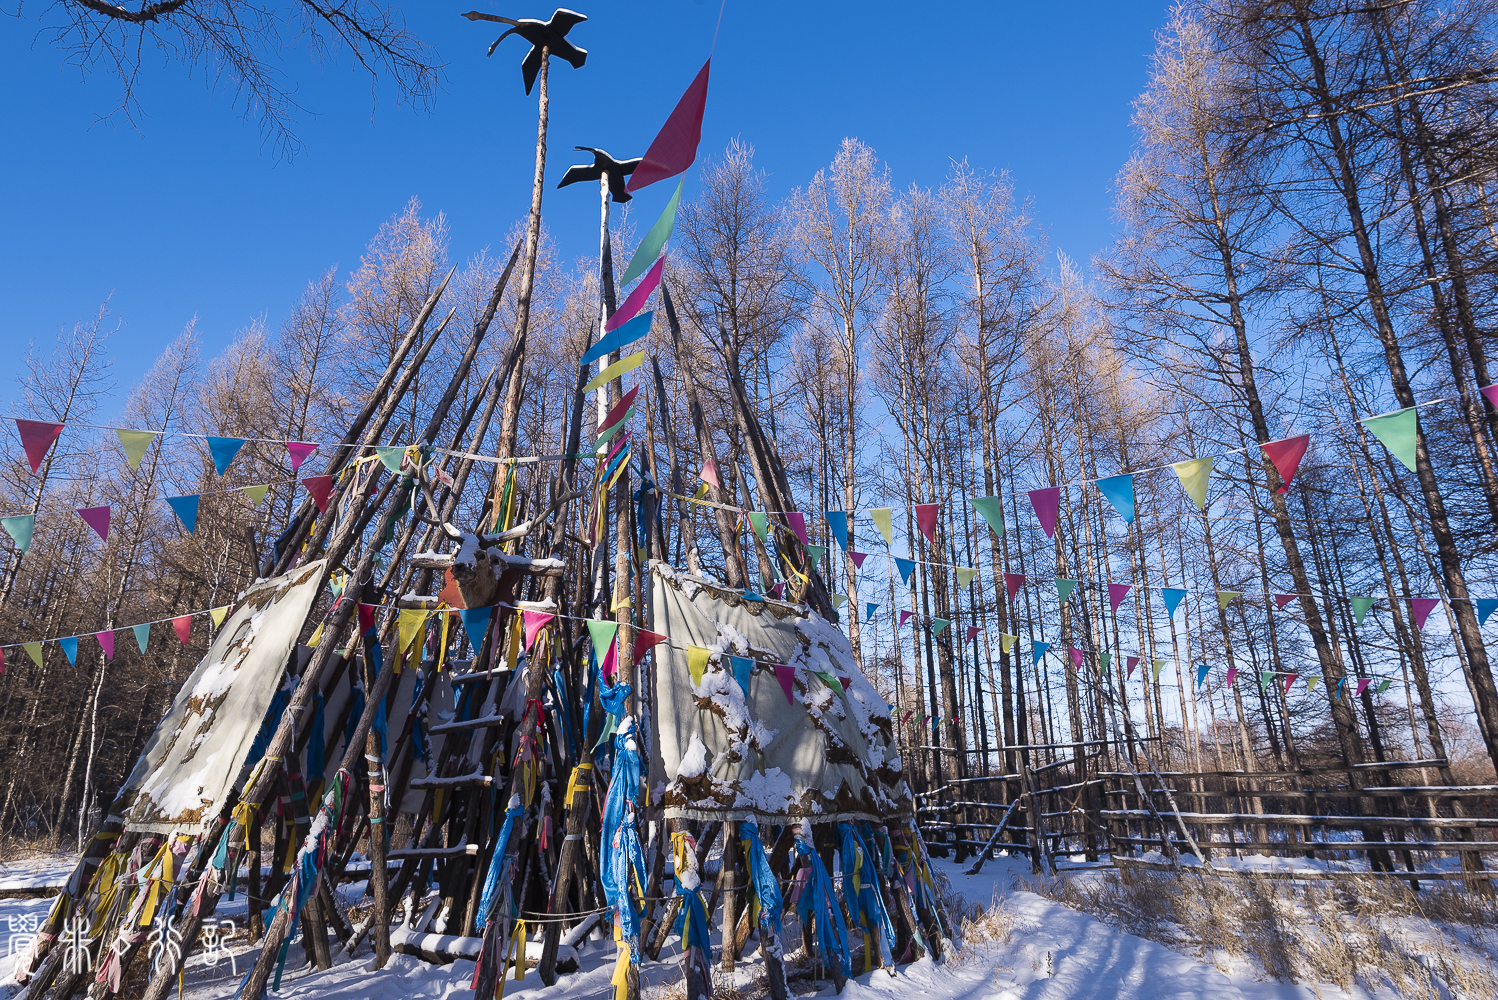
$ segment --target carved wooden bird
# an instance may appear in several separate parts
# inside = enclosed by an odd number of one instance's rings
[[[625,178],[632,173],[641,161],[639,157],[623,161],[616,160],[607,152],[598,148],[578,146],[573,148],[594,153],[594,164],[573,165],[567,170],[558,184],[558,188],[582,181],[595,181],[606,175],[612,199],[619,204],[631,201],[632,195],[625,189]]]
[[[588,19],[585,15],[563,8],[555,11],[549,21],[544,22],[534,19],[515,19],[474,11],[461,15],[472,21],[483,20],[513,25],[489,47],[488,54],[492,55],[499,43],[511,34],[516,34],[532,44],[532,48],[522,62],[526,94],[530,93],[541,66],[543,46],[549,50],[550,54],[565,59],[575,68],[581,68],[585,63],[587,51],[574,45],[565,37],[573,26]]]

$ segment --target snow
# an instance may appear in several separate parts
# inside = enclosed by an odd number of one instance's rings
[[[703,775],[708,770],[708,753],[705,745],[698,734],[692,733],[688,750],[682,759],[676,777],[690,779]]]
[[[220,661],[209,667],[199,679],[189,698],[200,698],[207,702],[223,696],[233,684],[237,669],[243,658],[238,658],[232,666],[228,661]]]
[[[214,772],[214,764],[219,752],[214,752],[204,759],[202,766],[187,779],[170,788],[163,787],[175,768],[170,768],[166,774],[159,768],[141,792],[152,799],[163,816],[174,817],[189,811],[202,809],[204,805],[202,791]]]

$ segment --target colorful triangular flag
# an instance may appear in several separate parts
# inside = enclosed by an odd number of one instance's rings
[[[541,630],[552,622],[557,616],[553,613],[525,610],[521,613],[526,651],[530,651],[534,644]]]
[[[1178,477],[1182,486],[1200,510],[1204,511],[1214,459],[1207,457],[1174,463],[1171,467]]]
[[[1241,592],[1223,591],[1217,591],[1217,598],[1219,606],[1219,610],[1224,610],[1233,601],[1241,596]]]
[[[301,480],[302,484],[310,493],[319,512],[325,512],[332,488],[333,478],[330,474],[322,476],[312,477]]]
[[[1018,636],[1005,633],[1000,635],[1001,641],[1001,654],[1007,654],[1011,651],[1018,639]]]
[[[112,660],[114,656],[115,648],[115,635],[112,629],[95,633],[95,638],[99,643],[107,659]]]
[[[190,640],[192,620],[192,615],[183,615],[172,619],[173,628],[182,644],[186,645],[190,644]]]
[[[1440,604],[1440,600],[1433,598],[1412,598],[1410,602],[1412,613],[1418,630],[1423,630],[1424,625],[1431,611]]]
[[[59,639],[58,642],[70,664],[76,666],[77,653],[78,647],[78,638],[74,636]]]
[[[1408,471],[1415,471],[1418,435],[1417,430],[1417,408],[1409,407],[1393,413],[1361,419],[1360,423],[1381,442]]]
[[[789,704],[794,704],[793,684],[794,678],[794,668],[784,664],[774,664],[773,669],[776,678]]]
[[[1008,597],[1012,602],[1018,590],[1024,583],[1026,579],[1025,575],[1005,573],[1003,576]]]
[[[705,669],[712,654],[710,649],[694,645],[688,645],[688,667],[693,687],[700,686]]]
[[[1294,594],[1286,594],[1281,593],[1273,595],[1277,609],[1282,609],[1290,602],[1296,599],[1298,595]]]
[[[1479,619],[1479,624],[1484,625],[1494,610],[1498,610],[1498,599],[1477,599],[1474,603]],[[1498,386],[1493,386],[1492,388],[1498,388]]]
[[[1064,604],[1073,590],[1077,586],[1077,581],[1063,578],[1056,578],[1054,582],[1058,592],[1060,603]]]
[[[897,628],[903,626],[907,620],[913,616],[913,612],[909,611],[900,611],[898,621]]]
[[[959,587],[966,587],[970,585],[979,571],[975,568],[958,566],[953,568],[958,580]]]
[[[1097,480],[1095,485],[1126,523],[1131,524],[1135,521],[1135,502],[1133,478],[1129,473]]]
[[[935,544],[935,533],[940,505],[935,503],[921,504],[914,506],[918,528],[927,539],[930,544]]]
[[[285,445],[291,464],[292,473],[296,475],[302,463],[319,447],[317,443],[288,441]]]
[[[673,234],[684,178],[672,194],[661,214],[646,233],[630,260],[620,284],[626,286],[660,259],[666,244]],[[620,330],[628,328],[641,317],[621,325]],[[648,332],[649,321],[644,326]]]
[[[747,698],[749,692],[749,681],[755,662],[751,657],[729,656],[733,676]]]
[[[916,564],[913,560],[906,559],[899,557],[893,557],[894,564],[895,563],[903,583],[910,586]]]
[[[76,510],[79,515],[99,536],[103,541],[107,541],[109,531],[111,511],[109,506],[96,506],[98,507],[83,508]]]
[[[251,502],[253,506],[258,507],[261,503],[269,490],[269,484],[262,485],[242,487],[241,491]]]
[[[633,192],[684,171],[694,162],[701,135],[711,62],[709,58],[680,99],[627,182],[626,191]]]
[[[145,653],[148,645],[151,626],[149,623],[132,626],[132,630],[138,647],[141,653]]]
[[[48,452],[64,428],[64,424],[16,418],[15,422],[33,474],[38,471]]]
[[[584,385],[583,390],[585,394],[590,393],[602,386],[638,368],[645,361],[646,351],[640,351],[619,359],[595,375]]]
[[[653,311],[646,311],[600,337],[596,343],[584,353],[580,359],[580,365],[585,367],[636,342],[649,333],[653,320]],[[599,430],[611,426],[616,421],[606,421]],[[618,412],[622,414],[628,407]]]
[[[1125,598],[1132,588],[1132,584],[1122,584],[1108,583],[1108,588],[1110,607],[1112,611],[1116,613],[1121,602]]]
[[[31,515],[14,515],[0,518],[0,526],[12,537],[18,551],[23,555],[28,552],[33,538],[35,517]]]
[[[892,510],[888,508],[880,508],[868,511],[868,512],[876,527],[885,539],[887,544],[892,544],[893,538]]]
[[[169,497],[166,500],[186,529],[189,534],[194,534],[199,506],[199,495],[188,495],[187,496]]]
[[[938,636],[951,624],[949,620],[938,618],[933,618],[931,622],[932,627],[931,630],[933,636]]]
[[[666,640],[666,636],[648,630],[640,629],[635,631],[634,646],[634,657],[635,665],[639,664],[644,654],[656,645]]]
[[[42,665],[42,645],[38,640],[21,644],[23,648],[34,662],[39,669]]]
[[[1187,592],[1183,589],[1173,588],[1160,588],[1167,613],[1168,619],[1173,616]]]
[[[1276,492],[1283,493],[1287,492],[1300,463],[1308,447],[1309,435],[1301,435],[1296,437],[1279,440],[1261,445],[1262,451],[1271,461],[1277,470],[1281,483]]]
[[[493,613],[493,607],[459,609],[460,619],[474,655],[477,656],[482,647],[489,628]]]
[[[643,279],[627,297],[615,313],[610,316],[604,325],[605,333],[612,332],[636,317],[660,282],[663,273],[664,255],[658,257]]]
[[[972,501],[974,508],[983,518],[995,535],[1002,536],[1004,532],[1004,524],[1002,516],[1002,500],[998,497],[975,497]]]
[[[207,436],[207,441],[215,468],[218,475],[223,475],[239,451],[245,443],[245,439]]]
[[[1199,690],[1209,672],[1210,668],[1207,664],[1200,664],[1197,669],[1196,686]]]
[[[132,469],[138,469],[143,458],[150,445],[158,437],[158,432],[121,429],[116,428],[116,433],[127,458],[127,462]]]
[[[231,607],[227,605],[210,609],[209,614],[215,629],[221,626]]]
[[[1033,664],[1038,664],[1043,657],[1050,644],[1045,642],[1032,642]]]
[[[1047,538],[1053,538],[1059,511],[1060,493],[1060,487],[1029,491],[1028,495],[1034,511]]]
[[[1376,602],[1376,597],[1350,597],[1349,602],[1354,612],[1356,624],[1361,625],[1365,618],[1368,611]]]
[[[843,511],[826,511],[825,516],[828,522],[830,532],[841,548],[846,551],[848,547],[848,514]]]
[[[1151,668],[1152,678],[1154,681],[1158,681],[1158,677],[1164,666],[1166,661],[1163,659],[1153,659]]]

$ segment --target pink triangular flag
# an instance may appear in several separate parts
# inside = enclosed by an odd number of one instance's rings
[[[618,644],[617,636],[608,643],[607,649],[600,666],[600,670],[605,681],[611,681],[614,674],[618,668]]]
[[[1050,488],[1030,491],[1028,495],[1035,513],[1047,538],[1053,537],[1059,511],[1060,487]]]
[[[1372,678],[1362,678],[1358,680],[1356,691],[1356,696],[1362,696],[1369,685],[1371,684]],[[1492,388],[1498,388],[1498,387],[1489,387]]]
[[[1239,669],[1235,666],[1229,668],[1226,677],[1226,684],[1231,687]]]
[[[777,599],[781,597],[786,584],[785,581],[780,581],[770,588],[770,593]]]
[[[556,618],[556,614],[526,610],[522,614],[525,645],[528,652],[533,645],[540,630]]]
[[[1433,609],[1440,604],[1439,599],[1431,598],[1412,598],[1410,602],[1413,616],[1418,630],[1422,630],[1428,616]]]
[[[374,629],[375,623],[376,606],[364,603],[358,603],[357,608],[360,635],[367,635]]]
[[[854,563],[856,568],[860,569],[868,554],[863,552],[848,551],[846,554]]]
[[[1132,588],[1132,584],[1120,584],[1108,583],[1108,588],[1109,598],[1112,612],[1116,612],[1121,602]]]
[[[1285,677],[1284,686],[1284,692],[1287,696],[1294,681],[1298,678],[1298,674],[1291,673]]]
[[[22,443],[33,473],[38,471],[47,453],[64,428],[64,424],[21,419],[15,420]]]
[[[643,655],[656,645],[666,640],[667,636],[647,630],[641,629],[636,631],[633,650],[635,664],[638,665]]]
[[[704,462],[700,473],[699,478],[718,488],[721,488],[718,470],[715,461],[711,458],[707,458]]]
[[[1004,580],[1008,596],[1012,602],[1019,588],[1024,584],[1026,577],[1021,574],[1014,574],[1004,573]]]
[[[324,476],[310,477],[301,481],[312,496],[319,512],[325,512],[330,494],[333,477],[329,474]]]
[[[784,515],[788,524],[801,542],[804,547],[809,542],[804,513],[792,511]]]
[[[113,630],[95,633],[97,639],[107,658],[111,661],[114,655],[115,643],[115,638]]]
[[[284,443],[290,459],[292,471],[295,474],[303,463],[319,446],[315,443],[291,441]]]
[[[1082,650],[1075,648],[1069,648],[1069,653],[1073,666],[1078,669],[1082,666],[1084,655]]]
[[[710,57],[681,98],[627,182],[626,189],[632,193],[648,185],[681,173],[694,162],[700,140],[709,80]]]
[[[844,693],[851,687],[851,676],[838,675],[838,679],[843,689]]]
[[[776,677],[786,697],[789,704],[794,704],[793,688],[794,668],[788,665],[780,664],[774,664],[773,669]]]
[[[980,634],[981,630],[978,626],[967,626],[967,633],[966,637],[968,641],[972,641],[976,636]]]
[[[1261,445],[1262,450],[1275,466],[1281,480],[1281,486],[1277,489],[1277,493],[1286,493],[1290,484],[1307,449],[1310,435],[1301,435],[1296,437],[1284,439]]]
[[[1133,672],[1136,668],[1140,660],[1140,656],[1128,656],[1126,659],[1127,670],[1126,679],[1131,678]]]
[[[909,618],[913,616],[913,612],[909,611],[901,611],[899,614],[899,618],[897,628],[902,627]]]
[[[1282,609],[1291,601],[1296,599],[1298,595],[1294,594],[1275,594],[1274,598],[1277,609]]]
[[[609,317],[605,324],[605,332],[610,332],[637,315],[660,282],[663,270],[665,256],[661,255],[643,279],[627,297],[614,314]]]
[[[102,540],[107,541],[110,523],[110,506],[105,506],[94,507],[78,509],[77,512],[81,518],[93,528]]]
[[[192,624],[192,615],[184,615],[172,619],[172,625],[181,642],[185,645],[189,644]]]
[[[919,529],[926,537],[931,544],[935,544],[935,533],[940,504],[934,503],[930,504],[915,505],[916,518]]]
[[[1491,405],[1498,409],[1498,384],[1481,387],[1481,392],[1488,400]]]

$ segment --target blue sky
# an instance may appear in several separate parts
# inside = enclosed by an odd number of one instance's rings
[[[536,103],[524,95],[518,66],[526,45],[512,37],[488,60],[483,53],[498,31],[457,16],[472,7],[513,16],[549,16],[551,10],[465,0],[407,5],[410,25],[438,51],[446,79],[430,114],[399,106],[387,86],[371,87],[346,57],[320,64],[292,49],[283,67],[307,108],[297,130],[305,148],[291,161],[281,160],[229,98],[178,66],[147,58],[137,90],[144,112],[136,128],[120,116],[100,121],[118,104],[119,83],[104,74],[83,80],[39,31],[42,3],[0,20],[0,227],[0,396],[10,408],[26,342],[47,348],[59,329],[87,316],[112,292],[112,313],[126,325],[112,342],[116,378],[123,391],[194,315],[208,355],[216,352],[245,324],[262,313],[274,330],[307,281],[335,262],[347,273],[375,228],[413,196],[449,219],[455,261],[499,242],[528,206]],[[859,136],[889,164],[895,186],[939,184],[952,157],[986,168],[1007,168],[1057,249],[1084,262],[1112,239],[1111,181],[1130,150],[1129,104],[1145,83],[1153,34],[1165,17],[1164,3],[980,4],[803,3],[728,0],[714,57],[702,152],[716,152],[734,135],[754,144],[775,195],[785,194],[827,163],[844,135]],[[546,221],[566,258],[596,251],[596,199],[580,189],[554,190],[576,144],[601,145],[622,157],[641,153],[708,53],[719,10],[712,0],[577,3],[590,18],[570,35],[590,56],[581,71],[554,62]],[[636,199],[642,216],[653,218],[670,193],[662,183]]]

